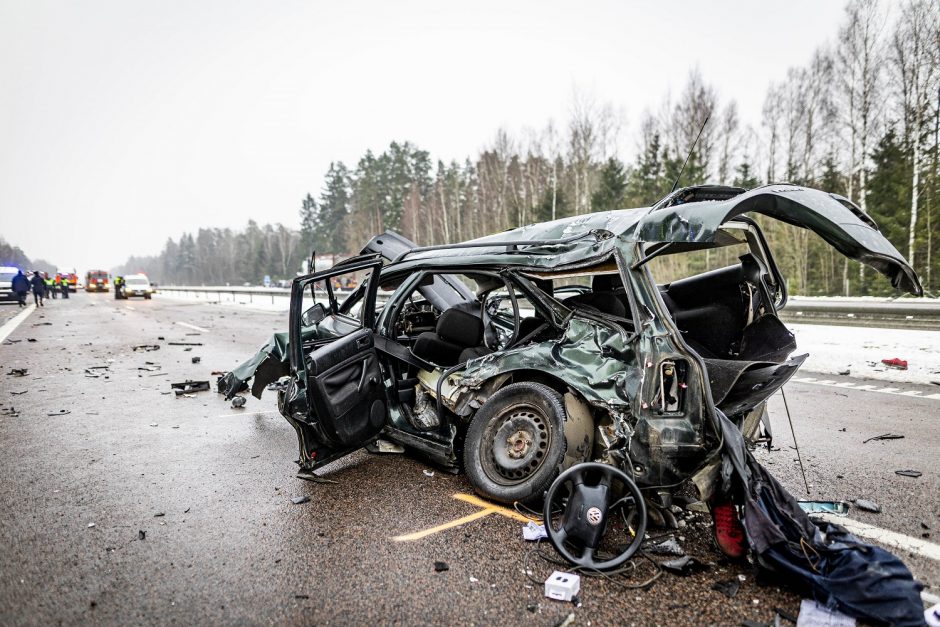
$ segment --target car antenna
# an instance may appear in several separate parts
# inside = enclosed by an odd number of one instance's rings
[[[670,192],[670,194],[676,190],[682,174],[703,132],[706,125],[709,120],[710,116],[706,116],[706,117],[695,140],[690,148],[689,152],[679,172]]]
[[[783,388],[781,386],[780,391],[784,404],[795,447],[797,455],[797,459],[799,464],[807,495],[810,495],[810,492],[803,465],[793,425],[785,395]]]

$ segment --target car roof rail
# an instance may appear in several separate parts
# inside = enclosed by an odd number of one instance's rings
[[[393,263],[397,263],[403,260],[406,256],[415,253],[439,250],[452,250],[474,248],[487,248],[503,246],[507,247],[506,253],[517,252],[519,246],[543,246],[565,244],[592,236],[599,240],[606,239],[611,234],[604,235],[604,231],[593,229],[582,233],[564,238],[544,240],[489,241],[485,242],[470,242],[416,247],[401,253],[394,259]]]

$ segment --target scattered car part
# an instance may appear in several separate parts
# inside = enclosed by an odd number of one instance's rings
[[[173,346],[186,346],[190,347],[197,346],[202,346],[203,344],[199,342],[169,342],[166,344]]]
[[[178,396],[195,392],[206,391],[210,390],[210,385],[208,381],[199,381],[187,380],[183,382],[173,383],[172,382],[170,387],[175,393]]]
[[[866,511],[874,513],[881,513],[882,510],[880,505],[872,501],[864,499],[855,499],[853,502],[857,508]]]
[[[132,351],[146,351],[148,352],[153,351],[160,350],[160,345],[138,345],[132,347]]]
[[[895,473],[896,475],[913,478],[918,478],[922,476],[922,472],[915,470],[908,469],[906,470],[896,470]]]
[[[234,408],[243,408],[246,404],[246,398],[243,396],[237,396],[232,399],[231,406]]]
[[[844,516],[848,515],[849,505],[846,501],[804,501],[802,500],[798,502],[800,508],[807,513],[820,513],[831,514],[839,516]]]
[[[646,526],[646,508],[644,499],[636,484],[622,471],[611,465],[593,462],[577,464],[560,474],[545,493],[544,524],[550,541],[558,553],[573,564],[595,570],[608,570],[616,568],[632,557],[643,543]],[[603,542],[608,534],[616,536],[610,544]]]
[[[898,434],[886,433],[881,435],[871,437],[867,439],[862,442],[863,444],[872,441],[903,439],[906,436]]]
[[[569,602],[580,592],[580,576],[576,574],[562,571],[554,571],[546,580],[544,586],[544,596],[551,599]]]
[[[20,376],[20,377],[28,375],[28,369],[24,368],[20,368],[18,369],[12,369],[6,374],[9,376]]]
[[[891,368],[901,370],[908,370],[908,361],[896,357],[888,359],[882,359],[881,363]]]
[[[196,364],[200,363],[201,361],[201,357],[197,356],[193,356],[191,359],[191,363]]]
[[[719,592],[729,598],[734,598],[737,594],[740,588],[741,582],[736,579],[721,581],[714,583],[711,587],[711,589]]]
[[[310,501],[310,497],[309,496],[304,495],[302,496],[293,497],[290,501],[294,504],[302,504],[306,503]]]

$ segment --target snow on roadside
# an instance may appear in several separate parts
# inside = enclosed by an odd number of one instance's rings
[[[798,354],[809,352],[810,356],[799,371],[826,374],[837,374],[848,370],[851,377],[876,379],[900,383],[929,384],[935,381],[940,383],[940,331],[931,331],[800,324],[787,324],[796,337]],[[908,371],[889,368],[881,363],[881,359],[891,359],[895,357],[908,361]]]

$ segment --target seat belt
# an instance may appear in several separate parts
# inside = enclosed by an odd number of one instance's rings
[[[374,334],[374,345],[376,350],[380,351],[408,364],[427,371],[434,371],[437,367],[415,355],[410,349],[397,342],[379,334]]]

